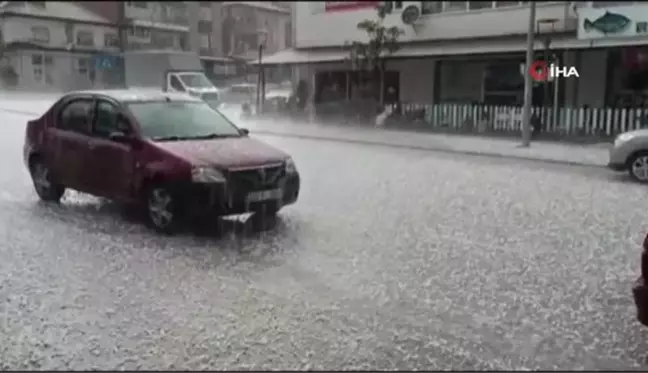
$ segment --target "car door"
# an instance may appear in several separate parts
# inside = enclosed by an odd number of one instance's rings
[[[56,121],[55,126],[49,129],[50,146],[47,158],[57,176],[66,187],[84,192],[89,192],[89,180],[87,172],[90,166],[87,162],[88,158],[91,125],[94,118],[94,98],[80,96],[63,103],[60,109],[55,115]]]
[[[120,142],[111,140],[110,135],[116,133],[132,134],[132,126],[125,120],[117,103],[104,99],[99,98],[96,102],[96,115],[92,126],[91,151],[89,156],[93,165],[92,178],[92,183],[94,194],[112,199],[123,200],[130,200],[135,170],[135,150],[132,143]]]

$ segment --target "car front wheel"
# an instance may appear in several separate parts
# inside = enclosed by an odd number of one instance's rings
[[[629,173],[632,178],[637,181],[641,183],[648,183],[648,152],[642,152],[635,155],[630,159],[628,163],[629,167]]]
[[[173,193],[166,187],[159,185],[151,187],[148,191],[146,199],[146,210],[148,222],[157,232],[168,234],[174,233],[178,227],[179,216],[176,201]]]
[[[41,200],[49,202],[59,202],[65,191],[65,187],[57,182],[48,166],[41,159],[34,159],[30,165],[30,172],[35,190]]]

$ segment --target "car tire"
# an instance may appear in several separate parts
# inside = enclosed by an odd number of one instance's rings
[[[281,209],[283,207],[279,204],[271,204],[269,205],[264,205],[257,210],[256,213],[257,214],[262,217],[268,218],[272,218],[276,217],[276,216]]]
[[[643,151],[634,154],[630,157],[627,164],[628,166],[628,171],[631,178],[639,183],[648,184],[648,151]]]
[[[150,227],[160,233],[167,234],[172,234],[178,231],[180,218],[177,201],[175,195],[169,188],[162,184],[156,184],[150,186],[145,194],[144,206],[145,206],[146,219]]]
[[[65,192],[65,187],[57,181],[47,164],[41,158],[34,158],[30,163],[29,170],[35,190],[41,200],[48,202],[59,202]]]

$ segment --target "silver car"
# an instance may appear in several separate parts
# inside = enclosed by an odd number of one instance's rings
[[[642,183],[648,183],[648,129],[642,129],[623,133],[617,136],[612,147],[610,149],[608,167],[616,171],[628,171],[631,177],[635,180]]]

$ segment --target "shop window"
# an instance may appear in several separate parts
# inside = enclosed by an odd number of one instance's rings
[[[521,4],[521,2],[519,1],[496,1],[494,6],[499,8],[502,7],[508,7],[517,6]]]
[[[493,1],[468,1],[469,9],[470,10],[491,9],[493,5]]]
[[[421,2],[421,12],[423,15],[428,14],[434,14],[442,12],[443,8],[443,6],[442,2],[438,1],[423,1],[425,2]]]
[[[467,2],[461,1],[447,1],[445,2],[444,3],[444,11],[465,11],[467,8]]]

